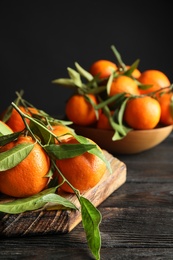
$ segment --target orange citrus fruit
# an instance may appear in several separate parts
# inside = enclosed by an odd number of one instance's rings
[[[89,70],[89,71],[93,76],[97,76],[102,79],[105,78],[109,77],[112,73],[113,72],[117,70],[117,65],[114,63],[108,60],[98,60],[94,62],[91,66]]]
[[[86,152],[78,156],[71,158],[56,160],[56,163],[63,175],[72,185],[75,188],[82,192],[94,187],[101,179],[103,176],[106,170],[106,164],[97,156],[88,152]],[[60,187],[60,189],[67,192],[72,193],[74,192],[68,184],[68,183],[64,182]],[[64,139],[63,144],[67,144],[68,145],[72,144],[76,144],[79,142],[74,138],[67,138],[69,139]],[[62,183],[62,177],[57,173],[59,184]],[[95,143],[95,142],[89,139],[91,143]]]
[[[67,118],[75,124],[79,125],[86,126],[90,125],[96,122],[97,118],[97,116],[96,112],[93,107],[91,103],[87,100],[86,99],[84,95],[76,94],[72,96],[71,96],[66,103],[65,110],[65,111]],[[87,97],[91,99],[94,104],[97,104],[97,101],[96,96],[95,96],[91,94],[87,94]]]
[[[160,123],[164,125],[172,125],[173,123],[173,106],[172,108],[173,102],[173,93],[171,92],[169,93],[165,93],[159,96],[158,95],[158,100],[160,104],[161,108],[161,112]]]
[[[138,79],[139,82],[146,85],[153,85],[150,88],[146,89],[141,89],[139,88],[140,93],[143,94],[147,94],[158,90],[162,88],[170,86],[170,81],[166,74],[165,75],[162,71],[156,70],[147,70],[143,72],[142,72],[139,78]]]
[[[125,93],[135,95],[139,95],[139,91],[137,83],[133,79],[129,77],[124,75],[119,75],[121,76],[115,77],[113,81],[110,88],[110,93],[108,93],[109,96],[113,96],[119,93]]]
[[[14,108],[13,107],[12,112],[10,117],[6,122],[6,124],[15,132],[22,131],[25,127],[25,125],[21,116],[18,111]],[[26,107],[20,106],[19,105],[19,109],[24,113],[30,116],[34,113],[38,113],[37,109],[36,109],[32,107],[24,108]],[[29,123],[29,119],[26,119],[26,122]],[[6,111],[4,111],[3,115],[4,115]],[[3,116],[2,117],[3,119]]]
[[[102,112],[99,116],[96,126],[96,127],[100,129],[111,130],[113,129],[109,121],[107,116]]]
[[[62,139],[71,137],[71,133],[74,133],[74,130],[71,128],[65,125],[61,124],[59,124],[51,126],[51,131],[57,136],[59,140],[63,140]]]
[[[128,100],[125,110],[124,115],[124,120],[127,125],[134,129],[140,130],[144,130],[151,129],[155,128],[159,122],[160,121],[161,109],[159,102],[155,99],[149,96],[138,96],[140,97],[135,97]]]
[[[14,167],[4,171],[0,171],[0,192],[10,196],[17,197],[26,197],[34,195],[41,191],[45,188],[48,183],[49,178],[44,176],[49,172],[50,166],[50,159],[44,151],[42,147],[37,143],[35,142],[34,147],[26,158]],[[19,144],[28,143],[34,143],[34,142],[31,137],[27,136],[21,136],[15,141],[11,142],[0,148],[0,153],[7,151],[15,147]]]

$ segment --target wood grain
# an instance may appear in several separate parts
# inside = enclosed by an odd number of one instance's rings
[[[81,221],[81,216],[80,211],[72,210],[54,210],[48,211],[44,210],[37,210],[14,215],[1,213],[0,216],[0,237],[11,237],[43,235],[54,234],[64,234],[69,232],[75,228]],[[110,162],[112,169],[113,173],[112,174],[107,170],[104,175],[101,181],[93,188],[82,194],[82,195],[88,199],[97,207],[116,190],[125,183],[126,179],[127,169],[125,164],[106,151],[104,149],[105,158]],[[80,208],[79,203],[75,195],[71,194],[63,193],[61,195],[66,198],[73,202],[76,206]],[[2,202],[4,200],[1,195],[0,201]]]

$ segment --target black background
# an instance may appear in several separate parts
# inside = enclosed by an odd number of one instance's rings
[[[0,112],[13,101],[16,96],[14,91],[24,90],[24,97],[35,106],[42,109],[51,114],[56,115],[63,114],[66,101],[72,90],[50,83],[54,79],[64,77],[68,77],[67,71],[67,67],[74,68],[74,62],[77,61],[83,68],[88,69],[91,64],[96,60],[101,59],[107,59],[116,61],[110,46],[115,45],[126,64],[132,64],[136,59],[140,59],[139,69],[143,71],[147,69],[157,69],[163,71],[169,78],[172,84],[173,80],[173,61],[172,16],[170,4],[162,1],[127,1],[98,1],[94,0],[88,1],[22,1],[14,1],[2,0],[0,4],[0,73],[1,79]]]

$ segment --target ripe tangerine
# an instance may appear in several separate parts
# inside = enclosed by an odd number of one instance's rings
[[[117,70],[117,65],[114,63],[108,60],[98,60],[94,62],[91,66],[89,70],[89,71],[93,76],[97,76],[101,79],[109,77],[113,72]]]
[[[101,179],[103,176],[106,170],[106,164],[97,156],[88,152],[86,152],[78,156],[71,158],[56,160],[56,164],[64,176],[73,186],[75,188],[82,192],[94,187]],[[65,182],[60,187],[61,190],[71,193],[75,193],[74,192],[69,185]],[[72,144],[77,144],[78,142],[74,137],[66,139],[61,143],[69,145]],[[62,177],[57,172],[59,183],[62,183]],[[95,142],[89,139],[87,139],[91,141],[90,142],[95,144]]]
[[[35,143],[34,147],[26,158],[14,167],[4,171],[0,171],[0,192],[10,196],[17,197],[26,197],[34,195],[38,193],[44,189],[48,183],[48,177],[45,177],[48,172],[50,168],[50,160],[48,156],[44,151],[43,148],[30,137],[28,136],[21,136],[15,141],[11,142],[0,148],[0,153],[7,151],[15,147],[19,144],[28,143]]]
[[[83,126],[88,126],[96,122],[97,118],[97,115],[95,110],[91,103],[87,100],[86,99],[84,95],[76,94],[69,98],[66,104],[65,111],[67,118],[75,124]],[[91,99],[94,104],[97,104],[97,99],[95,95],[89,94],[85,95],[90,99]]]
[[[161,112],[161,108],[159,102],[155,99],[149,96],[140,96],[129,99],[127,103],[124,114],[124,120],[126,124],[134,129],[139,130],[145,130],[152,129],[156,127],[160,120]]]

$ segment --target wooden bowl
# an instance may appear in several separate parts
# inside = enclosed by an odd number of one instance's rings
[[[134,154],[139,153],[152,148],[159,144],[169,136],[169,135],[172,131],[173,127],[172,125],[159,127],[149,130],[133,130],[128,133],[123,139],[115,141],[112,141],[112,137],[114,133],[114,131],[110,130],[105,130],[89,127],[84,127],[75,125],[71,126],[73,127],[77,135],[78,134],[87,137],[91,139],[97,143],[101,148],[115,154]]]

